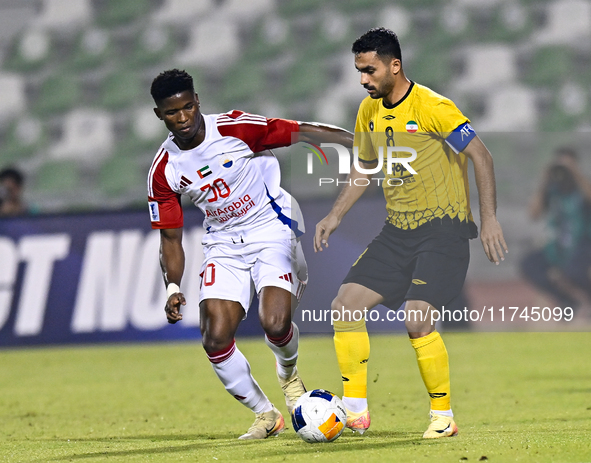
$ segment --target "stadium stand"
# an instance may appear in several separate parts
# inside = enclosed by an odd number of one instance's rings
[[[74,29],[80,28],[91,22],[93,17],[93,10],[91,0],[78,0],[74,1],[68,0],[44,0],[42,4],[41,13],[31,22],[31,28],[36,29],[51,29],[55,30]],[[120,2],[123,3],[134,3],[132,2]]]
[[[215,5],[215,0],[165,0],[161,6],[152,13],[151,18],[154,23],[170,24],[189,23],[193,21],[200,16],[205,15],[214,9]]]
[[[384,0],[349,0],[318,2],[311,0],[42,0],[0,0],[0,101],[4,110],[0,116],[0,164],[16,163],[32,179],[27,193],[42,211],[120,207],[144,202],[144,175],[164,133],[153,114],[148,84],[159,71],[172,67],[186,67],[193,75],[206,113],[239,107],[249,111],[304,120],[320,120],[352,129],[359,101],[366,95],[352,66],[350,42],[369,27],[383,25],[398,31],[402,42],[406,70],[409,77],[455,99],[480,131],[551,130],[588,130],[591,125],[590,95],[591,63],[591,0],[516,1],[486,0],[458,0],[452,3],[424,0],[399,4]],[[304,199],[310,194],[305,180],[291,183],[294,194]],[[500,203],[521,189],[512,181],[500,189]],[[498,154],[498,172],[511,172],[505,167],[512,159]],[[71,194],[61,195],[58,180],[60,168]],[[536,158],[525,157],[525,172],[535,167]]]
[[[0,73],[0,100],[2,103],[3,110],[0,114],[0,120],[12,118],[19,115],[26,110],[27,105],[27,101],[25,93],[25,80],[19,74],[7,73]]]

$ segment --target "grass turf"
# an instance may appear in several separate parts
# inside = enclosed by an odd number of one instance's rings
[[[198,343],[100,346],[13,350],[0,351],[0,462],[121,461],[301,461],[362,462],[381,461],[456,462],[460,461],[591,462],[591,371],[589,367],[591,336],[587,333],[451,333],[444,336],[451,360],[453,407],[460,430],[458,437],[429,441],[420,438],[427,425],[428,401],[409,342],[404,335],[372,336],[372,353],[369,369],[369,392],[373,427],[362,437],[347,431],[333,444],[306,444],[290,429],[275,439],[242,442],[235,439],[251,425],[253,414],[226,393],[214,374]],[[322,387],[341,394],[340,377],[330,336],[301,338],[300,372],[309,389]],[[250,361],[253,373],[270,398],[286,415],[282,394],[274,376],[274,357],[261,339],[242,339],[237,343]]]

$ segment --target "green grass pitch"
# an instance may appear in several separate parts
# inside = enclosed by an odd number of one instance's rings
[[[404,335],[373,335],[369,374],[369,394],[373,425],[364,436],[354,435],[348,430],[332,444],[306,444],[290,429],[276,438],[243,442],[235,439],[250,426],[254,415],[228,395],[215,376],[198,342],[187,343],[9,350],[0,351],[0,462],[87,462],[268,461],[369,462],[373,461],[428,462],[591,462],[591,336],[587,333],[449,333],[444,336],[450,356],[452,380],[452,404],[461,433],[453,438],[425,441],[421,436],[428,423],[428,401],[409,342]],[[342,394],[331,336],[301,338],[300,372],[308,388],[324,388]],[[274,358],[262,339],[240,339],[238,345],[250,361],[253,373],[270,398],[286,415],[282,394],[274,376]]]

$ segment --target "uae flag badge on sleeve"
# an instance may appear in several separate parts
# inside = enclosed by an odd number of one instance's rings
[[[411,120],[406,123],[406,129],[408,133],[414,133],[418,131],[418,125],[415,121]]]

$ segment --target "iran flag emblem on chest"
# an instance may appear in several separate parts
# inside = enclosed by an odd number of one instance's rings
[[[407,132],[412,133],[416,133],[414,132],[418,131],[418,125],[415,121],[411,120],[412,121],[407,122],[406,127]]]

